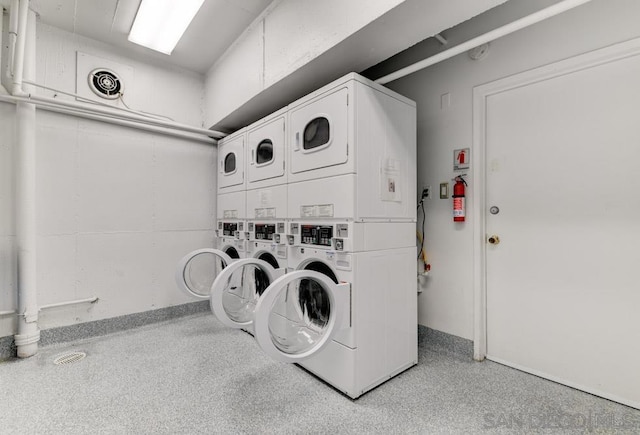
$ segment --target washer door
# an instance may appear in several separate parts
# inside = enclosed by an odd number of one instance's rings
[[[221,272],[211,286],[210,303],[212,311],[221,322],[227,326],[235,328],[248,328],[253,324],[255,308],[259,300],[269,286],[280,276],[284,274],[284,269],[276,269],[266,262],[255,258],[248,258],[235,261]]]
[[[330,341],[336,332],[343,328],[343,319],[348,318],[350,307],[350,283],[336,284],[332,279],[321,273],[309,270],[302,270],[288,273],[279,278],[268,287],[259,300],[256,308],[254,324],[255,337],[262,349],[275,360],[292,363],[304,361],[323,349]],[[287,307],[283,312],[282,306]]]
[[[212,284],[220,272],[234,261],[231,257],[224,252],[216,249],[199,249],[188,254],[180,260],[177,267],[175,277],[178,287],[190,296],[200,299],[208,299],[210,294]]]

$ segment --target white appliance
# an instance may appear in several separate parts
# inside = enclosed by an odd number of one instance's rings
[[[374,220],[397,221],[415,221],[416,173],[416,110],[414,102],[356,74],[352,73],[289,105],[288,120],[289,134],[288,217],[293,219],[336,218],[360,221]]]
[[[217,191],[218,195],[234,192],[241,192],[246,190],[246,179],[245,174],[246,170],[245,129],[242,129],[222,139],[218,143],[218,164]]]
[[[209,268],[217,277],[211,286],[210,301],[212,310],[223,324],[253,332],[263,351],[280,361],[297,363],[354,399],[417,362],[417,323],[415,223],[416,171],[416,114],[415,103],[379,85],[352,73],[291,104],[285,108],[222,141],[219,153],[218,234],[227,237],[234,233],[233,244],[245,247],[245,257],[234,261],[215,253],[215,265]],[[227,160],[231,154],[240,153],[245,144],[246,180],[239,177]],[[180,286],[188,275],[189,259],[180,263],[176,275]],[[245,209],[239,195],[245,193]]]
[[[247,216],[246,201],[246,129],[242,129],[218,142],[217,213],[216,247],[229,255],[232,259],[246,258],[246,220]]]
[[[263,221],[252,221],[248,223],[247,257],[262,259],[277,269],[287,267],[287,245],[286,224],[285,220],[280,220],[270,221],[267,220]]]
[[[287,154],[286,149],[286,122],[287,108],[285,107],[245,128],[246,132],[247,153],[246,157],[247,165],[247,182],[246,189],[250,190],[286,184],[288,179],[286,169]]]
[[[246,197],[247,227],[246,235],[248,240],[249,256],[265,259],[276,268],[286,268],[286,261],[287,253],[285,232],[287,207],[286,136],[286,117],[287,113],[286,107],[253,124],[246,128],[247,154],[247,172],[248,176]]]
[[[223,270],[213,284],[211,292],[211,306],[217,317],[228,326],[252,330],[260,346],[267,354],[280,361],[297,363],[351,397],[355,398],[417,363],[417,302],[415,290],[415,246],[405,246],[414,240],[415,224],[411,222],[399,223],[307,222],[291,222],[294,243],[289,249],[289,273],[282,275],[266,262],[256,259],[239,260]],[[237,284],[242,277],[255,276],[255,270],[260,270],[268,287],[260,292],[261,297],[253,297],[252,291],[244,291],[246,297],[239,303]],[[250,290],[257,286],[250,280],[244,284]],[[246,314],[254,310],[253,317]]]

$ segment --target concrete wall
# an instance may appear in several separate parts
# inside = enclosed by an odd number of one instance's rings
[[[37,110],[37,234],[38,303],[43,305],[96,296],[100,298],[99,303],[41,311],[41,329],[112,317],[190,302],[176,287],[173,276],[176,262],[190,250],[213,245],[214,234],[216,149],[213,145]],[[48,86],[74,92],[76,84],[76,50],[133,67],[134,79],[127,88],[126,101],[131,108],[165,115],[177,121],[197,126],[202,125],[203,76],[177,68],[145,64],[119,55],[112,47],[44,25],[37,26],[37,82]],[[0,311],[16,309],[15,223],[13,219],[15,182],[12,162],[16,155],[14,139],[15,106],[0,103]],[[0,317],[0,337],[14,334],[14,317]],[[44,95],[52,95],[46,91],[38,91]]]
[[[426,248],[432,268],[431,274],[422,284],[423,293],[419,297],[419,323],[438,330],[471,339],[473,335],[473,243],[472,225],[473,215],[469,213],[466,224],[452,223],[451,199],[444,200],[438,199],[438,185],[443,182],[450,182],[454,174],[452,167],[454,149],[470,147],[472,143],[472,91],[475,86],[633,38],[640,37],[640,2],[633,0],[595,0],[588,4],[493,42],[489,54],[484,60],[474,61],[464,54],[386,85],[416,101],[418,109],[418,189],[430,184],[434,190],[433,199],[426,201]],[[473,34],[486,23],[479,20],[447,33],[454,39],[456,32]],[[474,186],[470,185],[467,191],[469,212],[474,200]],[[440,97],[449,93],[451,104],[442,106]],[[473,168],[470,169],[468,179],[472,180]]]

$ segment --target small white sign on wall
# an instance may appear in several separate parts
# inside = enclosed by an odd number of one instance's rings
[[[459,170],[464,170],[469,169],[470,165],[470,148],[466,148],[462,149],[458,149],[454,150],[453,167],[454,171]]]

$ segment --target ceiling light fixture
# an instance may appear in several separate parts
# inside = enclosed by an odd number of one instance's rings
[[[205,0],[142,0],[128,38],[132,42],[163,53],[169,56]]]

